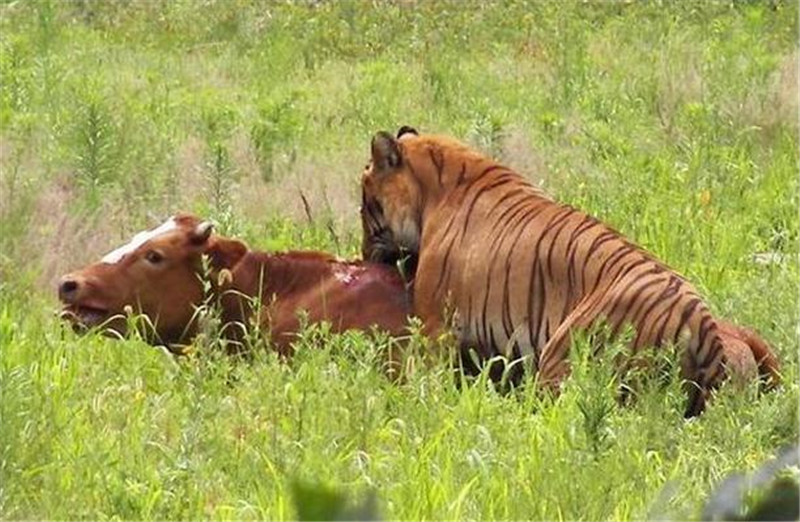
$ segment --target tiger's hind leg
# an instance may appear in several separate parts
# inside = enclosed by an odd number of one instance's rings
[[[568,358],[573,332],[591,327],[597,316],[593,311],[593,306],[586,303],[579,306],[567,316],[544,346],[539,357],[537,380],[537,386],[540,390],[558,393],[562,382],[569,373],[570,368]]]

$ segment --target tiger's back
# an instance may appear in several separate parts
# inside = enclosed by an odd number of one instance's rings
[[[461,346],[475,348],[484,359],[501,354],[513,359],[525,357],[543,385],[556,389],[567,371],[567,354],[572,333],[604,319],[616,335],[626,323],[634,326],[633,352],[646,346],[683,345],[681,364],[683,378],[693,381],[687,415],[701,412],[708,392],[724,377],[725,350],[715,320],[692,286],[672,270],[601,222],[571,207],[553,201],[518,174],[448,138],[412,134],[382,145],[393,155],[387,163],[373,141],[373,165],[363,181],[365,205],[379,206],[380,212],[365,216],[365,234],[382,229],[383,239],[375,242],[365,239],[365,256],[380,257],[380,248],[370,250],[372,243],[396,241],[419,255],[414,291],[414,309],[432,335],[444,326],[443,308],[455,311],[454,327]],[[417,214],[418,228],[416,238],[410,224]],[[401,233],[387,240],[387,230]]]

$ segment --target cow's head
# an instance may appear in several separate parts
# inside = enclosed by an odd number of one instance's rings
[[[192,336],[195,329],[195,307],[203,301],[203,256],[208,256],[212,271],[232,268],[248,250],[241,242],[212,235],[212,224],[191,215],[181,214],[171,218],[157,228],[136,234],[129,243],[109,253],[96,263],[61,277],[58,288],[59,298],[64,305],[62,317],[72,323],[77,331],[100,326],[123,335],[127,333],[126,309],[146,316],[153,328],[145,330],[150,341],[161,343],[178,343]]]

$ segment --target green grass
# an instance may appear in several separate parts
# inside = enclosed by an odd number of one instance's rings
[[[792,2],[755,3],[591,4],[462,2],[265,4],[240,0],[212,2],[40,2],[0,4],[0,519],[291,519],[301,513],[292,501],[299,484],[317,484],[357,498],[373,490],[382,516],[392,519],[592,519],[695,518],[712,488],[732,471],[753,469],[798,437],[798,220],[797,5]],[[96,259],[135,232],[181,209],[203,214],[259,249],[316,248],[351,257],[359,252],[358,183],[372,134],[404,125],[458,136],[519,169],[560,199],[595,214],[653,252],[695,283],[717,314],[758,330],[784,363],[785,385],[767,396],[724,388],[703,417],[686,423],[678,384],[650,385],[631,407],[616,407],[606,365],[582,363],[557,401],[541,401],[528,389],[510,397],[497,395],[484,381],[459,390],[444,367],[421,369],[400,387],[386,381],[379,369],[382,344],[355,333],[336,337],[320,329],[307,332],[291,365],[265,352],[243,365],[215,354],[213,337],[200,344],[201,358],[178,361],[136,340],[120,341],[62,331],[52,312],[57,306],[53,289],[58,275]],[[756,253],[782,254],[771,265],[753,262]],[[311,203],[311,215],[305,213],[300,194]]]

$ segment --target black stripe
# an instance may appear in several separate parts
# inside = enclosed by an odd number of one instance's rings
[[[486,277],[484,299],[482,311],[484,324],[484,331],[487,318],[488,305],[491,289],[491,283],[498,254],[501,252],[501,248],[495,248],[497,241],[501,241],[506,237],[505,233],[508,227],[509,222],[508,221],[503,224],[503,228],[495,233],[497,234],[490,250],[491,259],[488,266]],[[505,199],[505,196],[500,199]]]
[[[475,206],[477,201],[481,196],[498,187],[515,180],[515,176],[509,174],[501,176],[494,180],[489,184],[484,186],[477,190],[475,195],[467,206],[467,210],[462,231],[461,242],[463,242]]]
[[[509,181],[514,177],[513,172],[503,176],[494,182],[489,186],[484,187],[474,196],[469,208],[469,212],[471,212],[479,196],[484,192],[492,189]],[[449,254],[452,247],[456,239],[454,235],[451,239],[443,266],[444,270],[440,273],[440,277],[437,286],[437,292],[446,276],[445,271],[449,272],[448,264]],[[451,228],[460,214],[462,207],[452,214],[442,238],[444,240],[447,236]],[[462,244],[464,237],[463,235],[466,231],[470,215],[468,214],[466,218],[461,238]]]
[[[497,164],[493,164],[483,170],[483,171],[476,177],[481,178],[489,173],[494,171],[497,170],[502,170],[500,169],[507,170],[501,165]]]
[[[491,253],[491,259],[487,268],[486,278],[482,311],[482,317],[484,325],[484,331],[486,328],[486,318],[491,287],[492,273],[496,261],[498,253],[500,249],[493,249]]]
[[[439,279],[437,282],[435,293],[436,296],[440,296],[440,292],[445,281],[445,280],[449,281],[449,260],[450,254],[454,246],[454,241],[451,241],[446,250],[445,255],[442,266],[440,272]]]
[[[497,244],[501,242],[507,229],[514,227],[514,218],[527,210],[525,204],[532,202],[529,197],[525,196],[512,204],[494,221],[503,227],[496,231],[495,235],[488,249],[493,250]],[[503,219],[509,212],[509,210],[514,210],[508,218],[509,219]]]
[[[487,214],[487,216],[491,216],[496,209],[501,205],[516,196],[522,196],[509,204],[500,214],[495,217],[495,222],[500,223],[510,213],[521,205],[532,202],[533,199],[529,193],[522,187],[518,187],[510,190],[499,198],[495,204]]]
[[[575,274],[575,262],[574,257],[577,252],[579,243],[575,240],[599,224],[596,220],[588,216],[586,216],[584,221],[578,226],[573,231],[568,240],[567,249],[568,276],[572,284],[574,284]]]
[[[615,232],[611,231],[606,231],[595,238],[589,248],[586,255],[587,259],[591,258],[594,254],[596,250],[600,248],[605,242],[616,239],[619,239],[619,237]]]
[[[618,275],[629,266],[623,263],[616,272],[606,278],[604,276],[607,269],[612,269],[621,260],[625,260],[627,255],[633,251],[631,248],[621,247],[606,259],[597,275],[594,285],[587,295],[593,295],[600,287],[601,281],[605,280],[609,282],[602,291],[600,298],[605,299],[607,294],[615,289],[614,284],[618,279]],[[602,302],[598,298],[598,303]],[[607,265],[611,262],[611,266]]]
[[[706,356],[701,363],[701,366],[708,367],[713,360],[722,349],[718,337],[715,336],[712,342],[708,352]]]
[[[505,220],[511,221],[517,216],[520,211],[531,210],[530,208],[526,209],[526,205],[536,203],[538,200],[529,194],[525,194],[524,196],[510,205],[495,219],[499,223]]]
[[[505,223],[501,231],[494,237],[492,242],[490,245],[490,250],[494,249],[499,244],[502,239],[504,239],[522,223],[531,215],[531,209],[529,208],[522,207],[509,218]],[[516,241],[513,241],[511,247],[512,249],[516,246]],[[520,234],[516,235],[518,239]],[[524,230],[524,225],[521,230]]]
[[[441,188],[442,184],[442,177],[444,162],[443,158],[439,157],[438,159],[436,153],[433,149],[429,148],[428,151],[430,159],[434,165],[437,171],[437,175],[438,183]]]
[[[536,342],[532,342],[532,347],[537,348],[544,345],[544,343],[539,343],[542,319],[545,317],[544,312],[546,300],[546,288],[544,279],[544,275],[541,264],[537,260],[535,264],[539,290],[538,297],[537,307],[535,311],[536,317],[530,317],[529,321],[531,325],[529,335],[532,338],[535,331]]]
[[[466,168],[466,162],[462,162],[462,167],[457,179],[456,184],[456,186],[460,186],[464,181],[465,180]]]
[[[510,306],[510,302],[509,297],[507,293],[507,286],[504,285],[504,290],[502,298],[502,312],[501,316],[502,323],[506,337],[510,339],[514,331],[513,324],[511,317]],[[508,281],[508,274],[506,274],[506,281]]]
[[[445,280],[446,276],[449,280],[449,257],[457,237],[454,233],[446,247],[445,256],[437,283],[436,288],[436,295],[438,295]],[[446,240],[460,213],[458,210],[451,215],[445,230],[442,236],[442,241]]]
[[[589,261],[593,258],[594,252],[607,242],[619,238],[616,234],[610,231],[607,231],[597,236],[592,242],[586,254],[584,263],[583,264],[581,272],[582,286],[583,292],[585,295],[586,270],[589,265]],[[599,279],[594,282],[597,283]]]
[[[658,330],[654,341],[654,345],[661,346],[666,329],[672,316],[675,311],[677,302],[683,297],[682,294],[678,293],[678,296],[674,302],[671,306],[667,308],[667,313],[663,314],[664,318]],[[681,330],[678,330],[675,335],[676,339]]]
[[[519,363],[514,366],[514,368],[520,368],[519,372],[513,369],[512,370],[513,374],[509,374],[509,380],[512,384],[517,383],[524,372],[524,365],[521,363]],[[511,354],[512,356],[511,361],[517,361],[522,359],[522,355],[519,342],[515,340],[512,344],[512,349]]]
[[[678,286],[667,286],[648,307],[645,312],[637,322],[641,326],[638,330],[637,335],[634,341],[634,346],[638,346],[642,334],[648,323],[647,321],[647,317],[656,310],[656,306],[663,304],[667,307],[656,317],[656,321],[665,313],[670,311],[683,296],[678,291]],[[671,303],[665,304],[664,300],[669,298],[674,297]]]
[[[710,361],[704,361],[703,367],[710,368],[716,358],[720,359],[713,367],[713,373],[709,372],[707,379],[707,382],[713,385],[716,383],[720,375],[724,370],[722,363],[725,359],[725,353],[721,346],[715,343],[715,348],[717,349],[711,351],[714,355]]]
[[[531,341],[531,346],[537,354],[540,346],[538,342],[539,333],[541,330],[541,321],[543,316],[544,300],[546,292],[544,282],[544,275],[541,262],[540,249],[540,245],[551,229],[552,223],[566,215],[570,215],[574,212],[571,208],[564,206],[558,206],[558,209],[549,220],[542,228],[543,231],[537,240],[532,250],[535,256],[533,266],[528,298],[529,308],[528,312],[529,330],[529,337]],[[533,289],[533,272],[537,273],[540,289],[539,306],[536,311],[538,318],[534,321],[532,321],[533,312],[532,307],[534,294]],[[536,325],[535,336],[533,326],[534,322]],[[536,342],[533,341],[536,336]]]
[[[418,176],[417,172],[410,159],[408,158],[403,158],[405,159],[405,163],[407,167],[411,173],[413,178],[418,179],[416,180],[421,180],[420,176]]]
[[[698,357],[702,354],[705,341],[708,334],[712,326],[715,326],[710,315],[711,314],[704,314],[700,322],[698,329],[698,342],[697,355]]]
[[[641,258],[627,265],[623,266],[621,270],[616,274],[614,279],[617,281],[620,281],[626,277],[634,270],[644,264],[652,263],[652,261],[646,258]],[[646,271],[643,275],[651,274],[656,272]]]
[[[567,298],[565,301],[561,316],[561,322],[565,319],[568,314],[573,302],[572,296],[575,294],[574,290],[577,285],[576,276],[576,263],[575,256],[578,250],[579,243],[577,239],[590,230],[599,224],[595,219],[585,215],[585,221],[578,226],[572,233],[568,241],[567,252],[567,283],[568,287]],[[581,287],[577,294],[578,297],[583,297],[585,289],[585,282],[582,277],[581,283]],[[581,261],[585,268],[587,259]]]
[[[482,340],[481,335],[480,325],[477,318],[472,322],[475,324],[470,324],[470,328],[473,333],[474,331],[476,343],[479,347],[486,347],[489,351],[491,347],[490,347]]]
[[[599,310],[611,303],[607,296],[617,289],[613,284],[620,279],[620,275],[623,270],[627,272],[635,267],[645,263],[650,260],[645,259],[641,259],[630,265],[622,264],[616,272],[608,277],[609,284],[607,284],[600,294],[594,294],[599,284],[600,278],[598,278],[592,290],[588,295],[594,295],[592,307],[599,307]]]
[[[548,278],[552,280],[553,279],[552,268],[552,251],[556,248],[559,235],[563,231],[567,224],[569,219],[575,214],[574,210],[569,207],[571,211],[560,217],[557,221],[552,224],[552,228],[557,228],[554,232],[554,234],[549,246],[546,257]]]
[[[529,225],[547,208],[553,208],[544,201],[542,204],[534,208],[530,213],[523,215],[519,221],[519,227],[517,232],[511,243],[511,248],[506,258],[505,271],[504,290],[503,297],[504,301],[509,307],[509,321],[511,321],[510,316],[509,286],[510,278],[511,266],[514,260],[514,256],[515,250],[519,244],[519,237],[527,230]],[[531,296],[529,288],[528,300],[529,304],[528,309],[528,319],[530,322],[531,310]],[[536,345],[531,343],[530,347],[536,351]],[[533,271],[531,271],[531,278],[533,278]],[[528,285],[532,286],[532,280]]]
[[[546,317],[543,319],[544,323],[545,344],[550,340],[551,336],[550,327],[550,323],[549,318]]]
[[[644,307],[649,301],[652,308],[661,298],[664,295],[669,291],[673,283],[671,277],[666,280],[654,278],[653,282],[667,283],[661,290],[661,292],[655,292],[650,296],[646,296],[641,302],[638,307],[634,308],[630,316],[631,323],[638,324],[638,318],[641,312],[645,309]],[[639,293],[641,294],[644,290],[650,286],[649,284],[646,288],[642,288]],[[651,296],[655,298],[655,302],[650,302]],[[637,294],[636,299],[638,300],[639,296]]]
[[[614,266],[619,261],[626,258],[626,255],[636,250],[632,246],[627,246],[618,247],[603,263],[597,273],[595,282],[589,294],[592,294],[598,287],[600,283],[604,278],[606,271]],[[613,278],[609,278],[610,282],[616,279],[616,274]]]
[[[675,339],[677,342],[677,338],[682,330],[684,326],[695,309],[701,302],[700,298],[692,298],[685,306],[679,323],[675,333]],[[690,332],[693,338],[695,332]]]
[[[497,353],[501,353],[499,345],[495,339],[494,328],[492,324],[489,324],[488,339],[493,350],[492,351]],[[486,328],[486,322],[484,318],[484,328]]]
[[[658,293],[656,299],[646,310],[641,318],[641,322],[644,323],[647,317],[655,308],[659,304],[665,299],[672,297],[676,295],[680,298],[681,294],[678,293],[680,288],[680,282],[675,279],[670,279],[670,281],[666,288],[659,294]]]
[[[634,279],[620,295],[608,313],[609,320],[611,319],[618,307],[623,301],[627,302],[627,307],[622,313],[619,321],[614,326],[611,337],[615,337],[618,333],[619,329],[623,324],[634,306],[644,291],[657,284],[663,283],[663,280],[655,278],[649,279],[645,276],[653,274],[651,272],[647,272],[639,278]],[[633,285],[643,282],[628,299],[624,298]]]
[[[486,276],[485,290],[483,308],[484,321],[486,317],[488,309],[488,303],[490,295],[492,278],[495,266],[498,256],[501,252],[501,248],[495,248],[497,241],[493,241],[490,250],[491,260],[490,260]],[[506,222],[501,230],[497,231],[497,235],[495,239],[499,238],[504,239],[506,236],[506,232],[509,222]],[[509,306],[507,296],[504,291],[502,306],[504,311]],[[506,328],[505,316],[503,316],[503,327]],[[508,280],[508,273],[506,273],[506,280]],[[510,312],[509,314],[509,324],[510,322]],[[511,337],[508,333],[507,336]],[[508,257],[506,262],[508,263]]]

